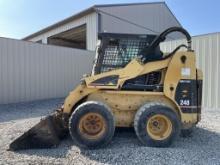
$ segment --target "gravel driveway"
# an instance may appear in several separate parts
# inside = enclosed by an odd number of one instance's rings
[[[117,130],[113,139],[113,140],[109,146],[105,148],[96,150],[82,150],[74,145],[69,137],[60,144],[58,148],[49,149],[29,150],[14,152],[6,151],[10,142],[36,123],[37,123],[42,116],[48,114],[60,104],[62,103],[63,99],[55,99],[51,100],[41,101],[36,102],[5,105],[0,105],[0,164],[220,164],[220,110],[203,110],[202,121],[195,130],[193,136],[189,138],[180,138],[169,148],[153,148],[141,146],[133,130]]]

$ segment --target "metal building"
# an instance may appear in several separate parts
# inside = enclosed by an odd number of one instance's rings
[[[212,34],[208,34],[196,36],[192,37],[192,47],[195,52],[197,56],[196,60],[198,68],[202,69],[203,73],[203,102],[203,106],[207,108],[212,108],[219,109],[220,107],[220,99],[219,101],[220,95],[220,65],[219,67],[220,61],[220,33],[210,33]],[[170,41],[162,43],[161,47],[164,52],[170,52],[174,49],[179,45],[183,43],[186,44],[186,40],[173,40],[175,41]]]
[[[174,26],[181,26],[180,24],[168,7],[165,2],[156,2],[154,3],[139,3],[125,4],[103,5],[96,5],[68,18],[48,27],[28,36],[23,39],[27,41],[31,41],[48,44],[77,48],[92,50],[95,50],[98,34],[98,33],[102,32],[115,33],[126,33],[149,34],[154,34],[159,33],[169,27]],[[178,37],[178,35],[173,34],[174,38]]]

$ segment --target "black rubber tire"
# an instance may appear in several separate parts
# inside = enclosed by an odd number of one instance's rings
[[[172,109],[165,105],[160,103],[147,103],[139,109],[135,116],[134,122],[134,126],[136,134],[138,138],[144,145],[152,147],[166,147],[170,146],[175,139],[179,136],[180,132],[180,120],[177,115]],[[163,140],[159,140],[153,139],[151,138],[146,130],[146,128],[147,120],[152,116],[157,114],[161,114],[164,115],[171,121],[172,127],[172,131],[169,137]]]
[[[109,107],[104,104],[100,102],[94,101],[88,101],[84,103],[83,103],[76,108],[73,112],[69,120],[69,131],[72,138],[75,143],[79,146],[83,148],[93,149],[102,147],[108,144],[111,140],[114,135],[115,127],[115,123],[113,115]],[[82,136],[79,130],[79,124],[80,118],[89,112],[92,112],[97,113],[103,117],[106,123],[106,127],[107,127],[104,133],[100,138],[96,139],[89,139]]]

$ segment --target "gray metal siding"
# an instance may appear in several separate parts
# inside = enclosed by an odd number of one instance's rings
[[[101,15],[101,32],[123,33],[154,34],[157,32],[161,32],[166,29],[172,26],[181,26],[174,16],[170,11],[166,5],[165,3],[152,3],[148,4],[132,5],[126,6],[122,6],[102,7],[98,8],[98,11]],[[136,26],[126,22],[124,20],[128,20],[133,23],[146,27],[154,31],[156,31],[154,32]],[[173,37],[179,37],[179,35],[173,33]],[[114,16],[116,16],[122,18],[123,20],[113,17]]]
[[[220,94],[220,66],[219,68],[220,62],[220,33],[214,33],[216,34],[211,34],[193,37],[192,40],[192,47],[195,51],[197,58],[197,64],[198,68],[202,69],[204,78],[203,91],[203,106],[209,108],[220,108],[220,100],[219,102]],[[170,52],[172,50],[177,46],[182,43],[186,43],[185,40],[177,40],[173,41],[169,41],[162,44],[161,45],[162,50],[166,52]]]
[[[94,59],[94,52],[75,49],[52,46],[28,42],[10,39],[0,38],[0,104],[19,102],[43,99],[52,98],[63,97],[67,95],[79,82],[83,74],[91,72],[93,59]]]
[[[124,33],[149,34],[155,34],[154,32],[136,26],[116,18],[108,15],[113,15],[139,25],[143,26],[152,30],[159,33],[171,26],[181,26],[175,17],[170,11],[165,3],[147,3],[143,4],[123,5],[98,6],[94,6],[97,11],[83,16],[71,21],[64,23],[57,27],[52,28],[46,32],[44,32],[34,37],[27,39],[30,41],[37,41],[42,40],[43,43],[47,43],[47,38],[54,35],[84,24],[88,25],[87,26],[87,49],[94,51],[96,47],[97,37],[97,33],[100,32]],[[174,38],[180,38],[183,37],[179,34],[173,33],[171,36]],[[100,17],[97,15],[100,14]],[[101,20],[101,22],[98,21]]]

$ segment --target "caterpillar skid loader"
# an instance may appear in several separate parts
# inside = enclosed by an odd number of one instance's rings
[[[196,56],[194,52],[191,48],[191,37],[187,31],[179,27],[173,27],[166,30],[157,36],[153,35],[112,34],[104,33],[99,35],[100,43],[96,53],[95,63],[91,75],[84,76],[80,83],[66,98],[62,107],[43,119],[36,125],[28,131],[19,137],[10,144],[10,150],[16,150],[32,148],[46,148],[58,145],[61,139],[70,134],[74,142],[81,147],[90,148],[102,147],[110,142],[114,134],[115,127],[134,127],[136,135],[143,145],[154,147],[167,147],[179,136],[181,131],[188,131],[200,121],[201,117],[202,76],[202,71],[196,68]],[[172,32],[179,32],[185,35],[187,41],[187,45],[179,45],[176,49],[169,53],[162,53],[158,45]],[[181,47],[186,51],[179,51]]]

